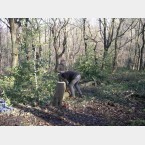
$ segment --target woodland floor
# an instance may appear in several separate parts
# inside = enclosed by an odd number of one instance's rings
[[[107,100],[105,101],[93,98],[94,99],[76,98],[72,98],[70,99],[65,101],[62,108],[55,108],[50,105],[41,107],[37,106],[37,107],[26,106],[22,105],[18,105],[14,107],[14,111],[8,114],[0,114],[0,125],[3,126],[40,126],[44,125],[49,126],[119,126],[136,125],[132,122],[139,120],[139,122],[137,125],[145,125],[144,121],[145,117],[144,109],[144,105],[143,101],[138,100],[131,98],[132,99],[128,98],[128,103],[127,105],[123,105],[119,103],[115,103],[112,101]]]
[[[118,92],[113,96],[105,95],[103,96],[100,92],[99,88],[92,85],[93,86],[81,86],[83,92],[86,96],[83,98],[70,98],[66,99],[63,103],[63,107],[59,108],[52,107],[51,105],[41,106],[34,107],[26,105],[18,105],[14,106],[14,110],[10,113],[4,114],[0,114],[0,125],[3,126],[135,126],[145,126],[145,100],[144,96],[136,96],[138,95],[128,91],[120,93]]]

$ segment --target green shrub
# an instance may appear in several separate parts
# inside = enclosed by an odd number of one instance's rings
[[[129,123],[130,125],[135,126],[145,126],[145,120],[141,120],[140,119],[136,120],[131,120]]]
[[[94,57],[91,53],[88,57],[87,59],[86,56],[83,56],[77,60],[74,66],[75,66],[75,69],[82,73],[82,78],[84,78],[88,80],[92,80],[93,78],[99,80],[105,80],[110,72],[110,67],[106,67],[105,70],[101,70],[100,67],[101,69],[101,60],[99,58],[95,61]]]
[[[45,73],[41,70],[44,68],[40,68],[37,73],[38,89],[36,89],[35,78],[34,73],[34,69],[33,62],[24,62],[18,67],[11,71],[11,75],[3,77],[3,79],[0,79],[1,84],[1,88],[5,91],[4,92],[3,98],[7,99],[11,101],[11,103],[15,103],[32,104],[32,105],[36,102],[40,104],[46,103],[49,101],[50,101],[52,94],[53,96],[54,89],[57,79],[57,77],[55,73]]]

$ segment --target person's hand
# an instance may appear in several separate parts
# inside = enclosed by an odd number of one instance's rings
[[[66,88],[66,93],[67,91],[70,95],[70,91],[67,85]]]
[[[69,85],[69,83],[66,79],[65,81],[67,88]]]

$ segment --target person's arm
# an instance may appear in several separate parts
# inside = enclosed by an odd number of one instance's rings
[[[58,77],[59,81],[64,81],[66,84],[67,85],[70,83],[66,80],[68,79],[63,78],[61,74],[58,74]]]
[[[67,87],[69,85],[69,81],[68,83],[67,79],[64,79],[64,80],[66,84]]]
[[[63,79],[60,73],[58,75],[58,79],[59,81],[63,81]]]

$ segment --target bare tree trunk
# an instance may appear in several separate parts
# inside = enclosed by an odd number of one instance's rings
[[[6,46],[8,50],[8,55],[7,60],[9,68],[11,65],[10,61],[11,55],[10,56],[11,52],[10,54],[9,43],[9,28],[7,28],[7,35],[6,33],[7,37],[7,41]]]
[[[55,72],[57,72],[59,63],[59,57],[57,51],[55,51]]]
[[[29,18],[26,18],[25,21],[25,26],[26,30],[24,31],[26,31],[25,42],[26,56],[26,57],[29,62],[30,58],[30,51],[31,53],[30,48],[28,40],[28,36],[29,38],[28,33],[29,30],[28,29],[28,24]]]
[[[132,67],[133,70],[137,69],[137,48],[135,48],[133,61],[133,69]]]
[[[39,60],[41,57],[42,48],[41,43],[41,30],[39,26]]]
[[[113,73],[117,68],[117,50],[119,49],[128,43],[131,42],[130,45],[130,49],[132,45],[131,44],[133,39],[132,35],[133,36],[132,30],[136,25],[133,26],[133,25],[135,21],[130,22],[132,23],[125,29],[126,30],[120,31],[121,29],[122,24],[123,26],[123,22],[125,22],[125,19],[123,18],[119,18],[119,24],[116,31],[116,35],[114,41],[115,39],[115,45],[114,49],[115,51],[113,59],[112,67],[113,69]],[[119,46],[118,42],[119,38],[120,38],[125,35],[125,34],[130,28],[131,32],[131,39],[128,40],[121,45],[121,42],[119,47],[118,44]],[[130,55],[129,58],[131,57]]]
[[[11,65],[13,69],[15,67],[18,66],[18,45],[16,39],[17,41],[17,25],[14,20],[14,18],[9,18],[10,30],[11,35],[12,49],[12,64]]]
[[[115,39],[115,47],[114,52],[115,50],[114,54],[113,63],[113,73],[117,68],[117,47],[118,49],[117,44],[117,39]]]
[[[129,52],[128,57],[130,61],[129,60],[128,67],[130,69],[134,68],[133,67],[132,54],[132,28],[131,31],[131,39],[129,47]],[[132,26],[131,25],[131,27],[132,27]]]
[[[2,72],[2,29],[0,27],[0,75]]]
[[[114,24],[115,20],[116,19],[112,18],[109,28],[107,25],[107,21],[106,18],[103,18],[103,22],[100,18],[99,21],[100,29],[100,33],[103,39],[104,50],[102,62],[101,70],[103,70],[105,65],[105,61],[107,60],[105,60],[107,57],[109,47],[110,47],[113,40],[114,28]],[[102,24],[103,26],[103,31],[102,28]]]
[[[144,32],[145,24],[143,24],[142,29],[142,44],[140,52],[140,61],[139,70],[142,70],[144,67],[144,63],[143,65],[144,61],[143,63],[143,58],[144,44],[145,44],[144,40],[145,42],[144,37]]]
[[[104,18],[104,25],[103,28],[104,28],[103,33],[104,34],[103,37],[104,37],[104,44],[103,44],[104,45],[103,60],[102,60],[102,66],[101,66],[101,70],[103,70],[104,69],[104,65],[105,65],[105,58],[106,58],[108,51],[107,51],[107,38],[106,38],[107,36],[106,36],[106,29],[107,29],[106,19]],[[102,23],[100,22],[100,23]],[[100,25],[101,25],[101,24]]]
[[[33,62],[34,64],[34,69],[35,81],[35,85],[36,91],[38,88],[38,82],[37,73],[36,60],[37,62],[36,54],[36,50],[35,46],[33,46],[34,56]]]
[[[61,53],[59,54],[58,55],[58,50],[56,42],[56,37],[54,37],[54,41],[53,44],[55,51],[55,59],[56,57],[55,62],[56,60],[55,67],[55,72],[59,71],[58,70],[59,60],[61,58],[65,51],[67,46],[67,41],[66,28],[64,31],[64,37],[63,42],[62,46],[63,44],[63,49]]]
[[[108,51],[107,49],[104,49],[102,62],[101,70],[105,69],[104,68],[105,62],[107,57]]]
[[[57,71],[58,66],[59,62],[59,59],[64,53],[66,49],[65,48],[67,47],[63,47],[63,49],[61,53],[59,53],[59,47],[60,49],[59,45],[60,46],[59,42],[59,38],[62,36],[60,36],[62,31],[63,30],[65,29],[69,21],[69,19],[65,20],[64,18],[63,22],[59,19],[55,18],[57,19],[52,19],[54,18],[50,19],[53,21],[53,27],[52,25],[51,30],[53,38],[53,45],[55,52],[55,60],[56,58],[55,63],[56,61],[55,65],[55,69],[54,69],[56,73]],[[59,23],[59,27],[58,25]]]
[[[139,58],[139,46],[138,42],[139,36],[139,32],[138,31],[140,30],[136,30],[135,33],[136,38],[135,41],[135,46],[134,57],[134,61],[133,70],[136,70],[134,69],[138,70]]]
[[[117,57],[118,43],[118,39],[119,33],[121,26],[121,25],[123,21],[123,19],[119,19],[120,21],[118,26],[117,29],[115,40],[115,45],[114,50],[115,52],[114,53],[113,64],[112,62],[113,66],[112,69],[113,67],[113,73],[117,68]]]
[[[51,29],[49,32],[49,49],[48,47],[49,51],[49,69],[51,65],[51,43],[52,45],[51,41],[52,37],[51,39]]]
[[[97,52],[96,54],[97,46],[97,42],[94,47],[94,58],[95,66],[98,62],[97,61],[97,54],[96,56]]]
[[[86,58],[88,58],[87,45],[86,31],[86,18],[83,18],[83,37],[84,41],[85,51]]]
[[[58,54],[57,43],[56,45],[57,41],[56,43],[56,37],[54,35],[53,41],[53,45],[55,52],[55,72],[57,72],[57,70],[59,62],[59,58]]]
[[[140,49],[139,47],[138,56],[139,54],[138,59],[138,64],[137,69],[139,72],[140,68],[140,60],[141,52],[140,54]]]
[[[46,60],[47,56],[47,45],[46,47],[47,41],[47,32],[46,27],[45,25],[44,34],[44,39],[45,45],[44,49],[43,54]],[[46,66],[47,68],[48,64],[46,64]]]

